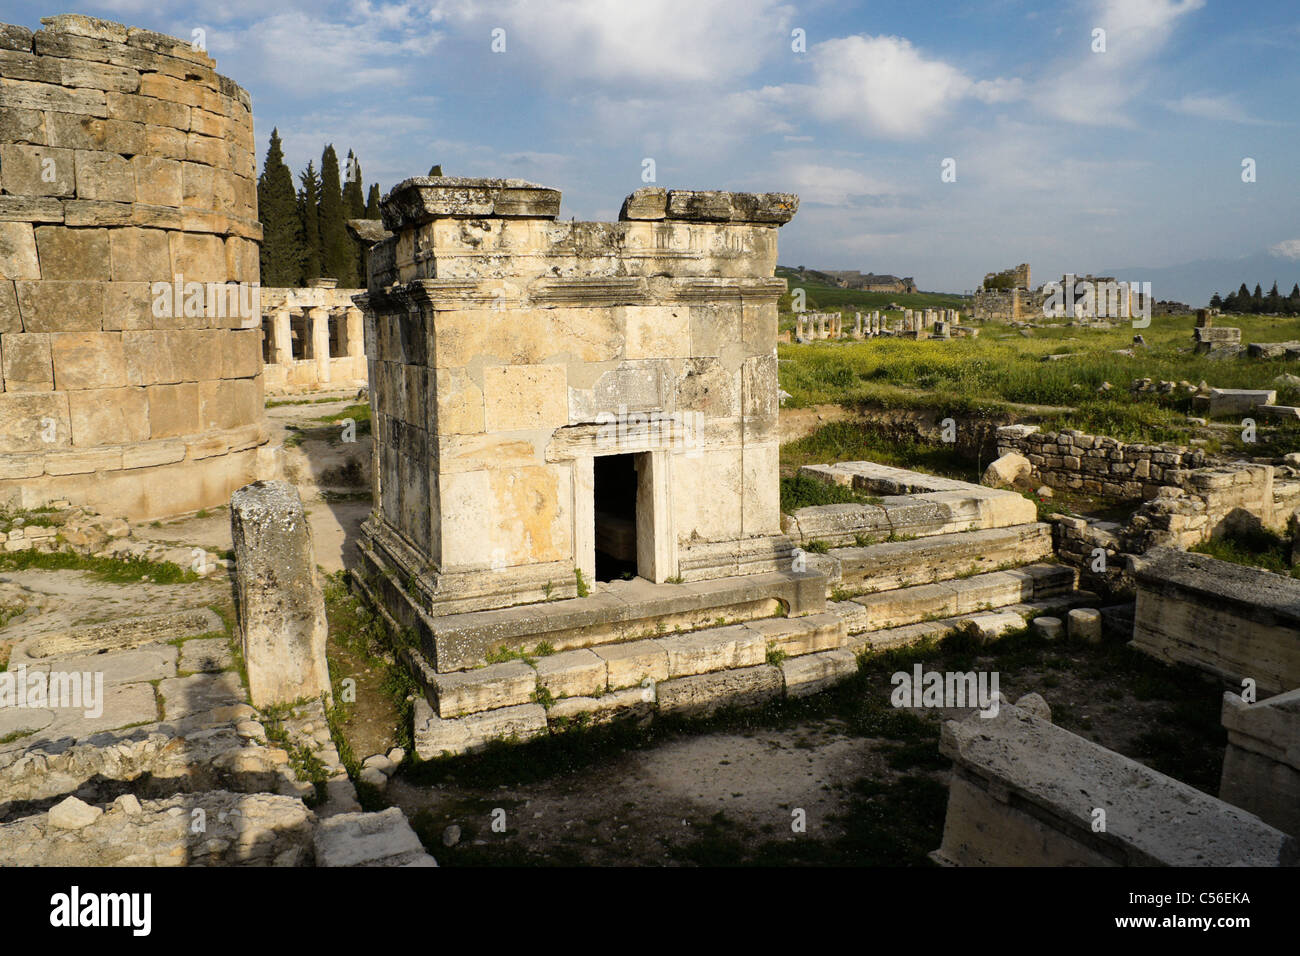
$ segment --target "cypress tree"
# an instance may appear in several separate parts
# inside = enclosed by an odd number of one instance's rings
[[[364,218],[371,219],[379,219],[381,216],[379,205],[380,201],[380,191],[377,183],[373,183],[370,187],[365,208]]]
[[[301,223],[299,218],[292,173],[284,161],[282,145],[277,129],[273,129],[269,146],[257,188],[260,220],[263,226],[263,239],[260,250],[261,284],[271,287],[290,287],[298,284],[304,254]]]
[[[301,176],[301,188],[298,201],[300,218],[302,224],[303,244],[304,252],[300,284],[304,285],[308,282],[321,276],[322,272],[322,248],[319,218],[320,180],[311,161]]]
[[[1277,313],[1281,312],[1281,298],[1276,279],[1267,295],[1266,304],[1266,311],[1273,313]]]
[[[357,282],[356,267],[356,252],[352,241],[346,231],[344,207],[337,155],[332,145],[326,145],[322,158],[319,210],[322,263],[322,275],[336,278],[340,287],[355,287]]]
[[[345,182],[343,189],[343,202],[346,219],[363,218],[365,213],[365,202],[363,197],[362,174],[360,164],[350,149],[346,164]]]

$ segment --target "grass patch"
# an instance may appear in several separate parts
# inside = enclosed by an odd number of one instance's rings
[[[1293,567],[1291,563],[1291,538],[1262,527],[1247,529],[1233,529],[1220,538],[1202,542],[1189,550],[1221,560],[1300,578],[1300,566]]]
[[[68,552],[38,552],[29,550],[0,554],[0,570],[11,571],[36,570],[72,570],[88,572],[100,580],[112,583],[137,583],[147,579],[152,583],[163,584],[189,583],[202,579],[198,573],[170,562],[157,562],[134,556],[85,556]]]

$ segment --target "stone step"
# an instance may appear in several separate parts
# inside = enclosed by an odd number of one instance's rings
[[[807,696],[854,675],[858,668],[856,652],[843,644],[847,639],[838,615],[827,613],[795,619],[776,618],[708,629],[687,634],[568,652],[537,660],[555,663],[551,676],[565,669],[557,660],[570,657],[576,668],[591,663],[582,656],[603,660],[607,687],[602,693],[589,685],[585,696],[565,696],[540,702],[522,702],[519,686],[513,696],[490,696],[483,683],[471,692],[462,682],[504,664],[448,676],[458,680],[450,686],[440,685],[440,675],[426,673],[432,693],[415,701],[414,738],[416,752],[424,759],[483,750],[493,740],[523,741],[579,726],[605,723],[617,719],[648,720],[661,714],[702,717],[724,707],[755,707],[775,698]],[[509,674],[499,670],[497,690],[522,673],[517,666]],[[547,677],[539,665],[536,679],[540,685]],[[490,708],[466,712],[467,700],[474,706]]]
[[[840,614],[825,612],[796,618],[773,617],[638,640],[601,645],[497,663],[464,671],[438,673],[417,650],[407,648],[401,652],[438,718],[449,720],[513,708],[521,709],[515,717],[528,718],[522,707],[543,702],[570,717],[585,707],[574,700],[601,701],[585,709],[606,712],[619,692],[643,689],[662,682],[724,670],[742,668],[840,648],[847,639]],[[616,706],[636,704],[630,695]]]
[[[881,630],[984,611],[1047,598],[1073,591],[1077,581],[1077,571],[1064,565],[1034,564],[1013,570],[993,572],[942,582],[901,588],[861,595],[834,605],[850,634]]]
[[[988,616],[990,612],[975,612],[967,615],[960,615],[878,630],[858,632],[850,635],[844,647],[859,653],[880,651],[909,646],[930,637],[939,638],[961,628],[974,619]],[[1036,617],[1047,615],[1063,617],[1073,607],[1096,607],[1101,601],[1094,592],[1079,590],[1036,601],[1007,605],[998,609],[997,613],[1010,613],[1018,616],[1022,625],[1027,625]],[[832,604],[833,613],[840,605]]]
[[[823,555],[808,556],[809,566],[826,573],[831,586],[857,593],[875,592],[949,580],[962,576],[1028,564],[1050,558],[1053,551],[1051,526],[1041,521],[1002,528],[964,532],[856,547],[836,548]]]
[[[604,590],[591,596],[429,618],[422,645],[423,654],[442,673],[483,665],[491,655],[507,651],[531,652],[542,643],[557,651],[646,638],[677,630],[688,631],[706,627],[720,620],[734,622],[769,617],[783,610],[793,617],[825,610],[825,577],[817,572],[780,571],[680,584],[654,584],[640,579],[612,583]]]

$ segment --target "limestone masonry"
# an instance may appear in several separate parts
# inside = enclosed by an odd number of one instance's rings
[[[181,40],[82,16],[45,18],[41,31],[0,25],[0,457],[0,501],[30,508],[60,498],[135,518],[177,513],[223,503],[234,489],[258,476],[260,450],[265,444],[259,322],[255,299],[259,271],[253,123],[248,93],[214,70],[214,60]]]
[[[576,595],[590,582],[634,574],[656,583],[787,569],[792,545],[780,532],[776,360],[777,299],[786,283],[774,277],[777,228],[796,213],[797,196],[643,189],[627,197],[619,223],[557,222],[560,192],[518,180],[436,178],[407,179],[381,202],[384,225],[393,235],[370,246],[365,307],[375,440],[375,517],[366,524],[364,550],[373,570],[411,582],[397,591],[412,608],[467,611]]]

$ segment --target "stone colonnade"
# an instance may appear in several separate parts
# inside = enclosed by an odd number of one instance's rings
[[[332,280],[318,280],[312,287],[293,289],[263,289],[261,294],[264,375],[268,392],[279,393],[364,386],[367,381],[363,313],[352,301],[352,296],[364,290],[332,288]]]
[[[901,319],[892,321],[878,310],[868,313],[855,313],[854,321],[849,335],[855,339],[869,338],[884,334],[911,334],[932,333],[935,337],[950,338],[954,327],[960,325],[960,311],[953,309],[935,309],[917,310],[905,309]],[[840,339],[846,336],[841,313],[796,313],[795,341],[805,342],[826,339]]]

